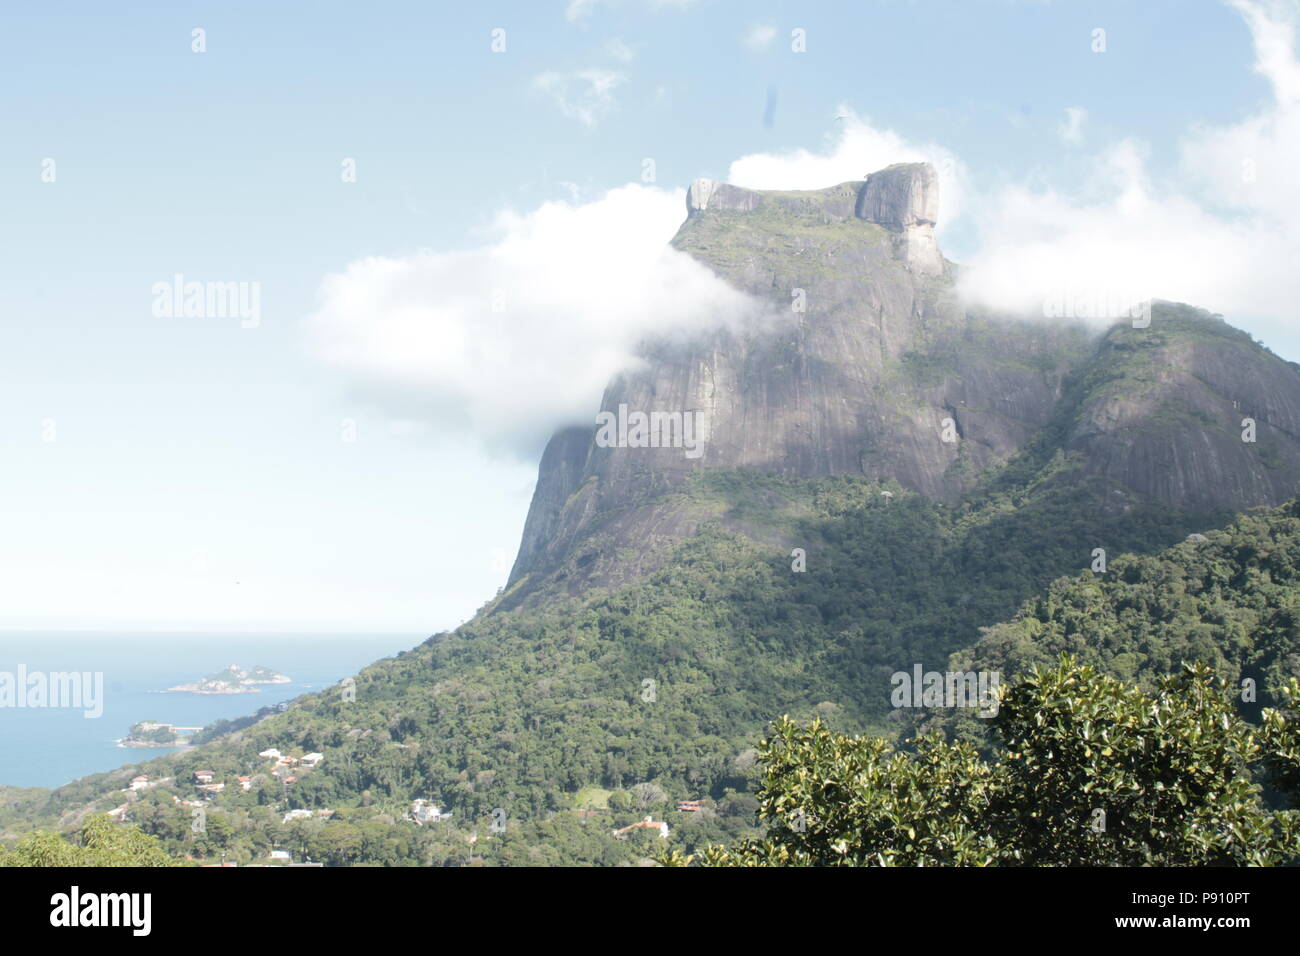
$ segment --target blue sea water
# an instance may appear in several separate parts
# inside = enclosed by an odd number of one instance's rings
[[[18,673],[21,664],[29,672],[74,671],[103,673],[103,714],[89,719],[82,710],[41,707],[0,707],[0,785],[54,787],[88,774],[102,772],[174,752],[171,748],[123,748],[117,743],[137,721],[155,720],[181,726],[205,726],[219,719],[232,719],[338,682],[374,661],[414,647],[428,635],[178,634],[174,636],[100,632],[0,632],[0,672]],[[290,684],[262,685],[259,693],[228,695],[161,693],[167,688],[192,681],[232,664],[266,667],[293,679]]]

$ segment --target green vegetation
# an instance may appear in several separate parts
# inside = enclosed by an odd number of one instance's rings
[[[130,743],[158,745],[168,745],[176,743],[181,739],[172,725],[153,721],[145,721],[134,724],[130,729],[126,741]]]
[[[618,842],[611,833],[648,815],[670,824],[669,844],[684,851],[761,835],[754,818],[755,745],[774,714],[823,719],[838,730],[895,735],[906,725],[889,703],[890,674],[918,663],[936,667],[1061,574],[1086,566],[1092,541],[1107,540],[1116,551],[1178,541],[1203,524],[1191,517],[1152,507],[1110,514],[1046,483],[1004,487],[960,508],[946,508],[894,485],[849,478],[803,481],[745,472],[711,472],[677,495],[716,515],[657,572],[635,585],[571,598],[558,583],[535,607],[488,608],[468,625],[366,669],[356,677],[355,700],[339,688],[300,697],[287,710],[206,730],[204,747],[74,782],[5,814],[6,823],[51,825],[70,812],[128,804],[127,817],[177,856],[260,862],[276,847],[318,862],[441,865],[528,863],[632,864],[653,854],[658,836],[643,829]],[[273,777],[274,762],[257,754],[271,747],[296,756],[315,751],[326,756],[317,769],[293,768],[293,783]],[[419,825],[408,817],[414,799],[429,800],[451,813],[451,819]],[[174,780],[132,798],[120,792],[135,773]],[[191,780],[196,769],[212,769],[225,792],[196,794]],[[202,796],[207,832],[192,832],[192,808],[176,802]],[[807,572],[792,572],[791,549],[807,552]],[[676,801],[704,799],[701,813],[676,812]],[[284,822],[289,809],[334,812]],[[497,808],[505,811],[505,830],[492,829]],[[764,544],[736,528],[758,528]],[[608,791],[605,810],[593,796]]]
[[[1300,499],[1281,508],[1246,513],[1224,527],[1155,555],[1120,554],[1109,561],[1104,575],[1087,571],[1053,582],[1042,595],[1026,603],[1010,621],[985,630],[977,645],[953,657],[954,669],[982,669],[1013,673],[1046,663],[1065,652],[1108,673],[1151,687],[1158,676],[1176,673],[1184,661],[1205,661],[1222,677],[1234,682],[1251,681],[1259,697],[1252,716],[1268,701],[1276,702],[1286,680],[1300,672]]]
[[[115,825],[106,815],[95,815],[86,819],[75,842],[66,840],[54,833],[35,833],[25,838],[11,851],[0,847],[0,867],[164,867],[178,865],[163,849],[158,840],[145,834],[137,827]]]
[[[881,738],[853,738],[831,732],[819,720],[804,728],[784,717],[760,747],[765,773],[759,796],[761,817],[770,824],[766,837],[729,847],[709,847],[696,857],[669,850],[660,859],[671,866],[863,865],[1184,866],[1274,865],[1300,862],[1300,810],[1269,810],[1248,769],[1262,760],[1296,801],[1298,715],[1269,710],[1262,731],[1247,725],[1235,711],[1236,690],[1200,664],[1161,680],[1154,696],[1064,657],[1053,667],[1034,671],[1005,691],[993,727],[999,741],[996,760],[984,760],[969,743],[948,743],[935,733],[915,741],[912,751],[898,751]],[[1288,692],[1300,704],[1300,687],[1292,680]]]

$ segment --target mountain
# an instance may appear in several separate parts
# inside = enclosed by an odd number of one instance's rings
[[[750,324],[645,342],[642,366],[611,381],[591,424],[559,431],[546,448],[518,556],[506,587],[467,624],[365,669],[352,684],[298,697],[287,709],[205,729],[195,750],[79,780],[53,792],[0,792],[0,822],[14,832],[37,823],[74,827],[88,810],[116,808],[176,851],[249,860],[276,844],[330,863],[633,863],[650,855],[655,834],[612,835],[648,814],[670,823],[675,846],[731,842],[754,832],[755,742],[775,716],[822,717],[839,731],[900,735],[914,719],[891,704],[891,674],[967,661],[1010,674],[1060,645],[1096,645],[1098,666],[1146,681],[1191,656],[1260,680],[1261,701],[1294,665],[1285,582],[1300,561],[1292,511],[1243,516],[1267,528],[1255,542],[1222,550],[1214,533],[1248,509],[1283,504],[1300,481],[1300,371],[1209,312],[1156,301],[1148,324],[1126,321],[1107,328],[991,312],[964,304],[956,292],[957,272],[933,239],[939,201],[933,169],[909,163],[818,192],[763,192],[697,180],[674,244],[755,299]],[[1109,558],[1103,579],[1157,562],[1130,596],[1114,591],[1113,626],[1087,631],[1092,583],[1062,599],[1058,579],[1092,573],[1100,549]],[[192,835],[186,806],[199,767],[230,785],[210,800],[209,832]],[[264,752],[324,754],[316,766],[286,771]],[[415,799],[452,814],[436,823],[410,819]],[[131,796],[120,792],[139,773],[171,782]],[[283,819],[291,809],[334,811],[310,820]],[[682,800],[704,800],[704,811],[674,811]],[[1177,589],[1161,591],[1181,559]],[[1201,533],[1211,548],[1179,542]]]
[[[694,417],[699,447],[693,456],[676,447],[605,447],[595,426],[561,429],[546,448],[519,552],[510,577],[513,604],[551,577],[563,577],[571,591],[628,580],[630,565],[609,557],[629,548],[642,552],[630,568],[642,574],[700,526],[695,517],[650,504],[700,471],[741,469],[801,478],[849,475],[896,482],[933,500],[954,505],[1018,455],[1032,450],[1039,466],[1060,454],[1076,486],[1095,479],[1104,508],[1131,508],[1154,502],[1183,510],[1227,513],[1286,500],[1300,478],[1300,372],[1215,317],[1187,306],[1154,302],[1146,329],[1121,324],[1101,333],[1081,323],[992,314],[964,305],[955,292],[958,268],[943,258],[933,235],[939,207],[937,177],[927,164],[901,164],[833,188],[808,192],[761,192],[698,179],[688,192],[688,215],[672,243],[766,306],[766,320],[697,337],[646,342],[643,368],[616,378],[603,396],[601,412]],[[1241,441],[1244,418],[1255,419],[1255,442]]]

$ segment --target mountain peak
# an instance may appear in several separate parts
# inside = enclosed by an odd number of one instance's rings
[[[938,220],[939,198],[938,176],[930,163],[905,163],[892,165],[868,176],[862,186],[856,211],[858,217],[897,229],[936,225]]]
[[[707,179],[695,179],[689,188],[686,199],[688,219],[716,213],[771,213],[779,216],[816,217],[827,222],[862,220],[883,226],[895,234],[897,254],[917,273],[938,276],[943,270],[943,261],[933,231],[938,218],[939,199],[938,176],[929,163],[900,163],[870,174],[864,180],[848,182],[818,190],[794,191],[756,190]]]

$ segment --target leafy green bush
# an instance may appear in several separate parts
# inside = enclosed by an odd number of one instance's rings
[[[914,752],[898,751],[882,739],[834,734],[817,719],[805,728],[783,717],[760,749],[766,770],[759,795],[761,816],[770,825],[766,837],[729,847],[711,846],[693,858],[675,850],[660,857],[667,865],[1074,865],[1273,865],[1300,861],[1300,811],[1269,811],[1247,767],[1264,758],[1282,771],[1278,782],[1296,796],[1296,716],[1270,709],[1262,732],[1237,717],[1229,686],[1198,664],[1163,680],[1153,696],[1064,656],[1054,668],[1037,670],[1005,690],[993,727],[1002,744],[996,760],[986,760],[968,743],[948,743],[935,733],[917,740]]]
[[[107,815],[93,815],[86,819],[81,829],[78,843],[71,842],[53,833],[37,832],[25,838],[11,851],[0,848],[0,867],[164,867],[180,865],[163,850],[158,840],[142,832],[138,827],[117,825]]]

